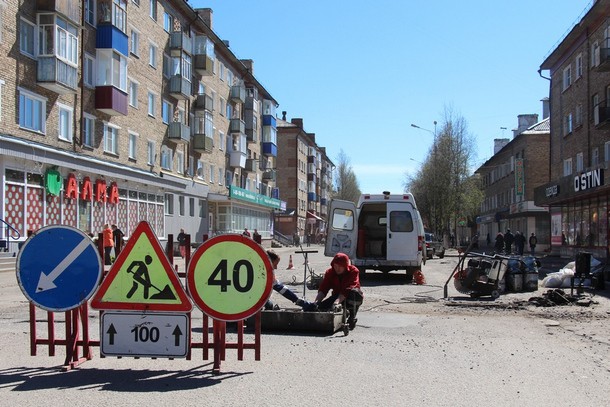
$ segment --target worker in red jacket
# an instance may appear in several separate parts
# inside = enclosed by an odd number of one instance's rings
[[[357,320],[356,315],[359,308],[363,301],[363,293],[360,286],[359,277],[359,271],[357,267],[351,265],[349,257],[343,253],[337,253],[331,262],[331,267],[325,273],[322,281],[320,284],[315,302],[318,306],[318,311],[327,311],[333,309],[336,305],[341,304],[348,310],[348,318],[347,322],[350,330],[355,328]],[[325,299],[326,296],[332,288],[332,293],[329,297]]]

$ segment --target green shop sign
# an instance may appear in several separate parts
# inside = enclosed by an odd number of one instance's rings
[[[234,186],[230,186],[230,197],[236,199],[252,203],[269,207],[276,209],[280,209],[281,205],[281,201],[277,199],[271,198],[267,196],[248,191],[244,189]]]

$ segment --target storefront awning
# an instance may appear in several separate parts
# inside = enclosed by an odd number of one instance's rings
[[[315,219],[321,221],[323,221],[323,219],[313,213],[309,211],[307,211],[306,216],[309,219]]]

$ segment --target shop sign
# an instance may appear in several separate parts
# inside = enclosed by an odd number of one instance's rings
[[[521,196],[524,194],[524,183],[525,185],[524,176],[524,159],[515,159],[515,179],[516,195]]]
[[[271,198],[267,196],[251,192],[241,188],[232,186],[230,188],[230,197],[244,201],[250,202],[255,204],[269,207],[277,209],[280,209],[281,205],[281,201],[277,199]]]
[[[558,184],[556,184],[545,188],[545,194],[546,198],[550,198],[558,195],[560,191],[560,188]]]
[[[603,169],[599,168],[594,170],[588,171],[579,175],[575,176],[573,182],[574,188],[574,192],[579,192],[598,187],[604,184]]]
[[[81,200],[89,201],[93,199],[98,202],[108,202],[116,204],[119,202],[119,197],[117,182],[111,182],[110,187],[110,191],[108,192],[106,181],[99,179],[95,181],[95,195],[94,192],[93,185],[89,177],[84,178],[80,187],[78,181],[73,173],[67,175],[65,190],[65,197],[75,199],[79,196]]]

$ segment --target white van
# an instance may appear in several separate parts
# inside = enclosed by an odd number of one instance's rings
[[[326,240],[325,255],[333,257],[338,251],[348,255],[353,263],[363,274],[369,269],[387,272],[394,270],[406,270],[408,280],[412,279],[413,272],[421,268],[426,259],[423,223],[412,194],[408,193],[392,195],[388,191],[381,194],[362,194],[356,207],[352,201],[331,200],[328,224],[328,235]]]

